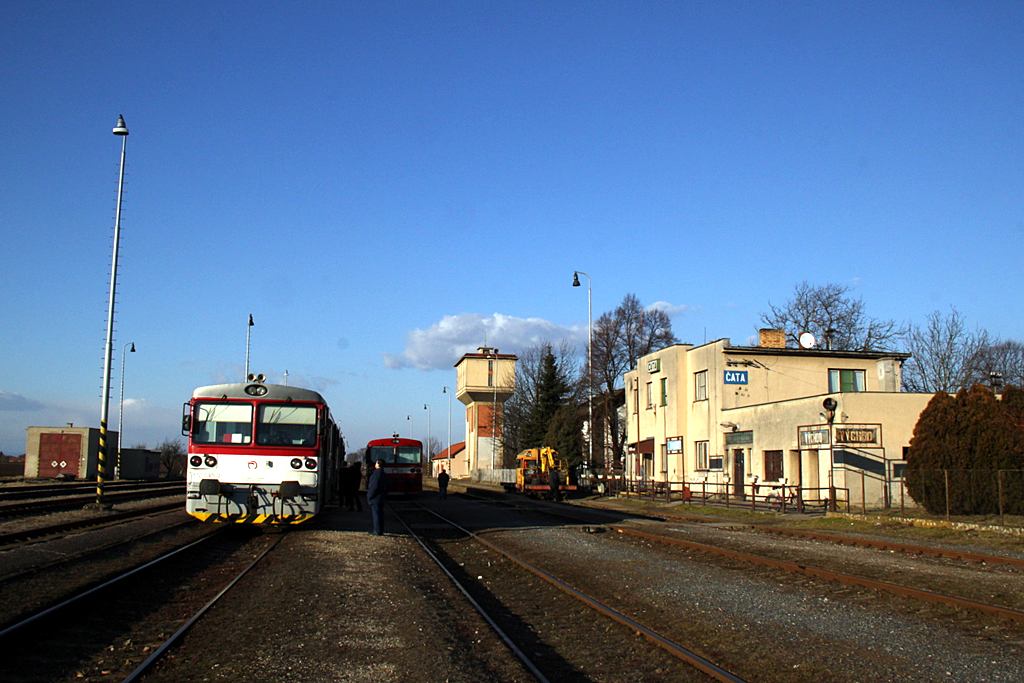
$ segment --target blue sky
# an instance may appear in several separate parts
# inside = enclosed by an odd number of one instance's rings
[[[116,429],[122,346],[137,344],[126,359],[124,443],[152,445],[179,435],[180,407],[195,386],[242,379],[248,315],[253,314],[250,370],[324,392],[352,448],[396,430],[425,437],[429,411],[432,434],[447,441],[448,400],[458,356],[486,343],[511,353],[542,340],[568,339],[586,352],[587,292],[570,286],[574,269],[592,276],[594,319],[630,293],[669,309],[678,338],[692,344],[724,337],[746,344],[768,304],[786,301],[798,282],[848,284],[874,317],[921,323],[930,311],[957,307],[971,323],[1003,339],[1024,339],[1020,266],[1024,216],[1024,3],[964,2],[48,2],[9,0],[0,6],[0,451],[21,454],[27,426],[98,426],[111,250],[121,139],[110,132],[121,113],[129,127],[110,414]],[[453,440],[461,439],[460,403],[453,401]]]

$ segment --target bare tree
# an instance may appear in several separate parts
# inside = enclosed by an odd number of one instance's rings
[[[828,350],[877,351],[892,350],[905,332],[894,320],[879,320],[868,316],[862,299],[855,299],[847,295],[851,287],[832,283],[814,287],[805,281],[795,287],[793,298],[780,306],[769,303],[770,312],[761,313],[761,321],[765,327],[785,330],[787,342],[796,345],[800,334],[806,330],[815,335]]]
[[[679,342],[672,330],[671,320],[663,310],[645,309],[635,295],[627,294],[620,305],[613,311],[602,314],[595,324],[592,337],[592,369],[595,391],[596,412],[604,418],[605,430],[595,430],[595,441],[604,444],[606,433],[614,462],[621,461],[625,443],[625,430],[619,416],[619,408],[624,404],[625,394],[622,390],[624,373],[634,367],[640,357]]]
[[[443,443],[437,436],[431,436],[423,442],[424,454],[428,462],[432,460],[436,455],[440,454],[444,447]]]
[[[977,368],[981,352],[988,347],[990,342],[987,333],[981,330],[972,332],[968,330],[964,317],[957,309],[953,308],[947,316],[936,310],[926,317],[927,326],[911,325],[906,336],[906,351],[912,355],[904,365],[902,376],[904,388],[909,391],[922,392],[944,391],[954,395],[959,389],[969,387],[975,382],[979,372]]]
[[[985,384],[994,389],[1010,384],[1019,387],[1024,387],[1024,345],[1016,341],[1009,340],[1005,341],[989,343],[978,350],[971,365],[971,375],[967,386],[977,383]]]
[[[160,452],[160,458],[161,470],[165,473],[167,478],[175,479],[184,477],[186,469],[186,452],[181,439],[176,438],[174,439],[166,439],[156,447]]]

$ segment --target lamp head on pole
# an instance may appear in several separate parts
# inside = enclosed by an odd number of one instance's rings
[[[134,343],[131,343],[131,347],[129,351],[134,353],[136,351]]]
[[[574,278],[572,284],[573,287],[577,287],[582,285],[581,284],[578,278],[578,272],[574,272]]]
[[[119,115],[119,118],[116,126],[112,131],[115,135],[119,135],[126,136],[129,134],[128,128],[126,126],[123,116]]]

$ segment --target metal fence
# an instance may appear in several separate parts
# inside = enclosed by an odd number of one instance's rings
[[[937,469],[919,470],[907,468],[905,481],[906,494],[931,513],[944,515],[948,521],[954,516],[998,516],[1000,525],[1005,525],[1005,519],[1007,515],[1024,516],[1024,470]]]
[[[684,502],[693,505],[748,509],[755,511],[818,513],[826,511],[850,511],[850,490],[842,487],[802,488],[794,486],[777,486],[753,483],[739,486],[728,483],[690,482],[674,482],[626,479],[620,476],[606,479],[598,474],[581,478],[580,483],[599,493],[629,496],[661,502]]]

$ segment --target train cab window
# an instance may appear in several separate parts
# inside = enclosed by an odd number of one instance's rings
[[[243,444],[251,444],[253,407],[249,404],[199,403],[196,407],[197,424],[193,438],[194,443]]]
[[[259,406],[256,437],[258,445],[301,447],[312,447],[316,445],[316,430],[317,410],[316,406],[276,405],[265,404]]]
[[[400,446],[397,448],[396,459],[397,463],[418,464],[421,462],[421,452],[419,447],[411,446]]]

